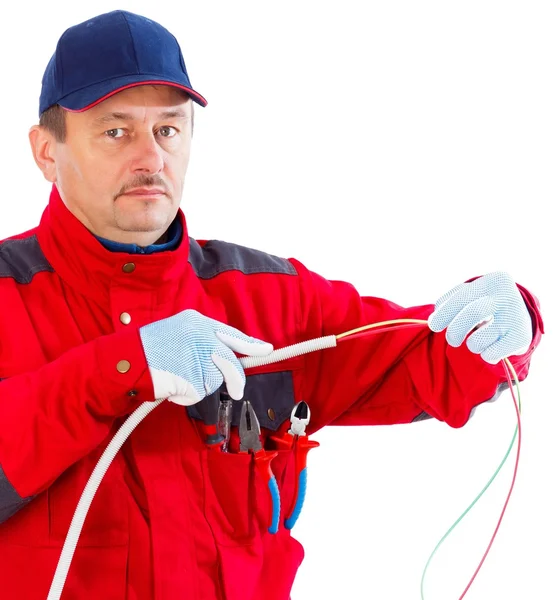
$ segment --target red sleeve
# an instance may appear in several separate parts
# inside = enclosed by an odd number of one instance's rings
[[[507,377],[502,363],[493,366],[467,349],[465,342],[458,348],[448,346],[444,332],[434,333],[426,326],[372,335],[341,343],[335,348],[307,355],[303,398],[309,402],[312,413],[310,432],[327,425],[366,425],[408,423],[426,413],[454,427],[461,427],[466,423],[474,407],[496,396]],[[386,299],[360,296],[353,286],[345,282],[328,280],[308,270],[298,262],[291,259],[301,275],[304,334],[306,338],[342,333],[360,326],[386,320],[410,318],[426,320],[435,308],[433,304],[405,308]],[[544,331],[538,300],[524,288],[519,287],[533,319],[534,329],[533,343],[525,355],[508,357],[521,381],[528,375],[531,355],[538,344]]]
[[[35,495],[45,489],[67,468],[97,447],[107,436],[116,417],[130,413],[145,401],[154,399],[153,385],[145,359],[138,330],[131,329],[102,337],[73,349],[37,370],[12,377],[0,382],[0,464],[6,478],[22,498]],[[130,368],[122,374],[117,368],[118,361],[128,361]]]

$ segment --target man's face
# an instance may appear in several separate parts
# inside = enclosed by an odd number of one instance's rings
[[[147,245],[157,240],[165,231],[176,215],[181,200],[184,181],[190,154],[192,127],[191,100],[181,90],[165,85],[143,85],[122,91],[84,112],[78,113],[66,112],[67,136],[65,143],[55,143],[53,155],[57,186],[66,205],[94,234],[117,241]],[[155,188],[151,190],[132,191],[138,188]]]

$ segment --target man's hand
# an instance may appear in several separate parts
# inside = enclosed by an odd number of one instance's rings
[[[488,363],[495,364],[505,357],[524,354],[529,348],[532,341],[532,324],[531,317],[519,290],[511,276],[504,272],[493,272],[468,283],[461,283],[437,300],[434,311],[427,320],[431,331],[440,332],[447,327],[446,340],[452,347],[459,347],[470,332],[476,329],[467,339],[467,347],[474,353],[479,354]]]
[[[155,398],[166,398],[180,405],[192,405],[217,390],[224,380],[230,397],[237,400],[242,399],[246,380],[243,367],[233,352],[250,356],[263,356],[268,354],[274,349],[272,345],[248,336],[236,329],[213,319],[206,317],[194,310],[189,309],[170,317],[139,328],[140,336],[154,386]]]

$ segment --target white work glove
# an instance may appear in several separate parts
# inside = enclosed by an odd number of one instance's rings
[[[532,342],[532,319],[522,296],[515,282],[507,272],[493,272],[468,283],[461,283],[437,300],[434,312],[428,317],[428,325],[432,331],[439,332],[446,328],[446,340],[453,347],[459,347],[471,331],[478,325],[484,324],[468,337],[467,346],[470,351],[481,355],[482,359],[491,364],[496,364],[501,360],[512,355],[521,355],[527,352]]]
[[[234,352],[249,356],[265,356],[273,350],[273,345],[248,336],[232,327],[207,317],[192,309],[188,309],[168,318],[143,326],[139,330],[144,351],[153,383],[156,399],[165,398],[171,401],[185,406],[195,404],[218,389],[225,380],[228,395],[233,399],[242,399],[246,380],[243,368]]]

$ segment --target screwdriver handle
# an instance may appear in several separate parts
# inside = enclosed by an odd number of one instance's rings
[[[220,391],[218,390],[208,396],[207,396],[197,404],[198,411],[202,418],[204,425],[204,430],[206,434],[205,444],[210,447],[216,447],[221,444],[225,438],[218,431],[218,415],[220,400]]]
[[[220,400],[218,412],[218,433],[222,435],[224,439],[222,447],[222,452],[228,452],[228,449],[231,431],[231,426],[233,410],[233,400],[225,393],[220,393]]]

